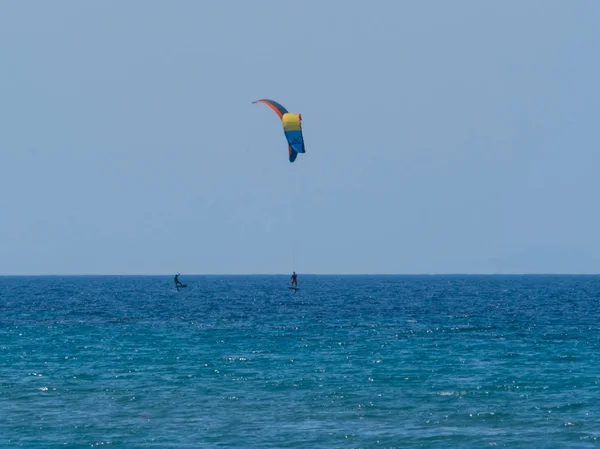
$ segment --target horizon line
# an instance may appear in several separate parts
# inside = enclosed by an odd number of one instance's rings
[[[302,276],[343,276],[347,277],[358,276],[423,276],[599,276],[600,273],[591,273],[582,272],[578,273],[558,272],[483,272],[479,273],[475,272],[442,272],[438,273],[297,273]],[[117,273],[73,274],[64,273],[46,274],[0,274],[0,278],[5,277],[157,277],[174,276],[175,273],[155,273],[151,274],[145,273],[135,273],[121,274]],[[236,276],[289,276],[291,273],[191,273],[183,274],[179,273],[180,276],[192,276],[196,277],[201,276],[221,277]]]

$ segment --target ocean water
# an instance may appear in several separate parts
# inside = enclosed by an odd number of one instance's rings
[[[181,276],[190,287],[177,293],[170,277],[0,277],[0,448],[108,447],[143,448],[477,448],[489,447],[562,448],[600,447],[600,276],[301,276],[299,293],[287,289],[288,276]]]

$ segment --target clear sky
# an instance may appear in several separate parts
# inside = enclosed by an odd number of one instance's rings
[[[427,1],[378,0],[228,1],[50,1],[0,3],[0,274],[159,274],[290,273],[413,273],[600,272],[600,25],[600,4],[597,0]],[[268,107],[250,102],[267,97],[302,115],[307,152],[290,165],[280,121]]]

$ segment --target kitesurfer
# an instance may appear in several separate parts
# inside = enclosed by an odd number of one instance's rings
[[[174,276],[174,280],[175,286],[177,289],[183,285],[179,280],[179,273],[178,273]]]
[[[291,277],[291,285],[297,287],[297,275],[294,271]]]

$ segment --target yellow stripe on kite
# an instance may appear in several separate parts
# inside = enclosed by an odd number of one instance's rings
[[[292,113],[287,113],[282,116],[283,127],[285,131],[301,131],[300,114]]]

